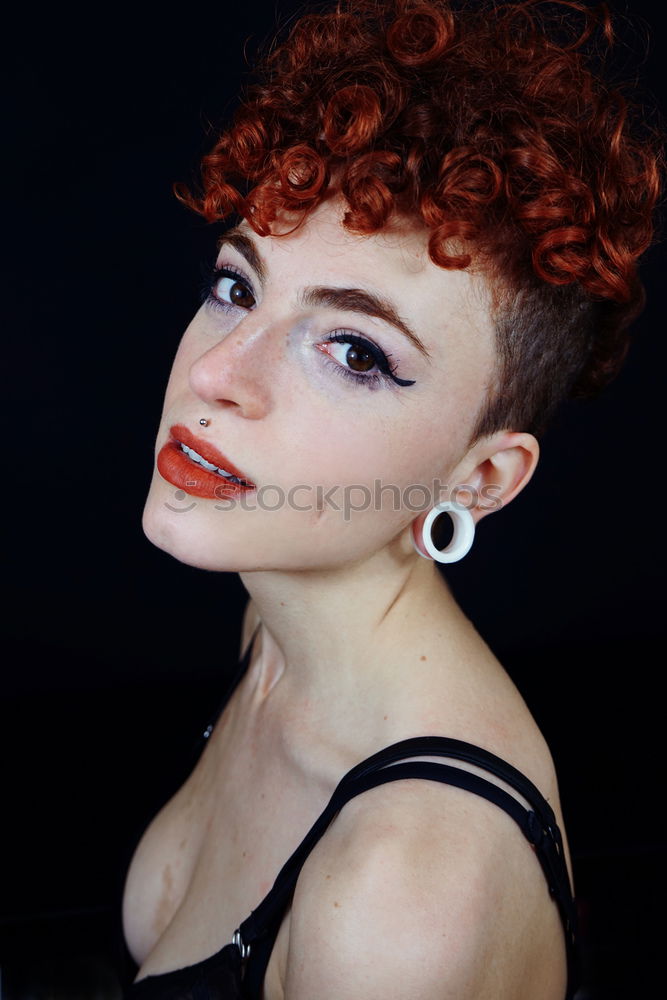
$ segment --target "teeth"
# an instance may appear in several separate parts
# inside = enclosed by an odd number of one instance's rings
[[[235,483],[240,484],[245,482],[232,474],[227,472],[206,460],[195,451],[184,444],[180,442],[180,446],[184,453],[192,460],[196,462],[209,471],[213,471],[228,480]]]

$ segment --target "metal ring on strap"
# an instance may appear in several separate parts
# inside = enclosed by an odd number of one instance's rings
[[[251,946],[243,943],[239,928],[233,933],[232,943],[238,947],[241,955],[241,960],[244,961],[250,956]]]

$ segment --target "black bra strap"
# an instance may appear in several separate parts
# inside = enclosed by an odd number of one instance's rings
[[[561,837],[553,811],[539,791],[525,776],[506,762],[487,751],[462,741],[440,737],[419,737],[402,741],[385,748],[354,767],[341,780],[326,807],[279,873],[269,894],[240,926],[239,931],[243,945],[250,945],[253,956],[245,973],[250,996],[260,995],[261,985],[277,931],[305,861],[336,815],[347,801],[365,791],[390,781],[411,778],[435,780],[473,792],[502,808],[514,819],[535,850],[562,919],[568,947],[568,960],[572,973],[576,928],[576,911],[565,863]],[[531,806],[527,809],[511,795],[495,784],[462,768],[426,761],[399,762],[407,756],[449,756],[471,763],[493,773],[514,788]]]
[[[550,823],[555,823],[555,816],[551,808],[534,784],[518,770],[501,758],[486,750],[466,742],[450,738],[426,736],[407,739],[386,747],[357,765],[341,780],[341,785],[349,778],[366,773],[409,756],[441,756],[459,759],[483,768],[501,779],[511,786],[527,800],[535,811],[539,811]]]

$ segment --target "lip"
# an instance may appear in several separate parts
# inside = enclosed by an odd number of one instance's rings
[[[212,499],[238,496],[250,492],[256,488],[249,478],[220,451],[208,442],[199,438],[182,425],[175,425],[170,428],[170,438],[163,446],[157,456],[157,468],[161,476],[169,482],[193,496]],[[207,461],[244,480],[248,485],[234,483],[192,461],[180,448],[181,443],[194,450]]]

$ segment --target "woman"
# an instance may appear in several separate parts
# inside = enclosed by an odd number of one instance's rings
[[[285,42],[267,51],[258,82],[204,164],[201,198],[178,188],[179,197],[210,220],[235,218],[223,236],[204,302],[182,338],[167,390],[143,526],[151,542],[193,567],[239,574],[250,595],[243,622],[240,669],[193,773],[147,829],[130,866],[124,898],[124,933],[140,969],[127,997],[258,997],[306,1000],[348,997],[561,1000],[576,987],[576,932],[571,869],[552,758],[537,725],[507,674],[458,607],[437,565],[465,556],[480,520],[510,502],[530,480],[539,458],[539,437],[561,399],[602,387],[623,361],[627,326],[642,307],[637,261],[652,239],[651,216],[660,189],[657,142],[631,125],[621,98],[594,75],[583,52],[596,27],[610,40],[609,16],[563,1],[551,23],[536,3],[451,5],[445,0],[344,0],[334,9],[301,17]],[[174,489],[189,500],[187,516],[173,505]],[[210,622],[212,656],[219,638]],[[451,520],[451,540],[438,532]]]

